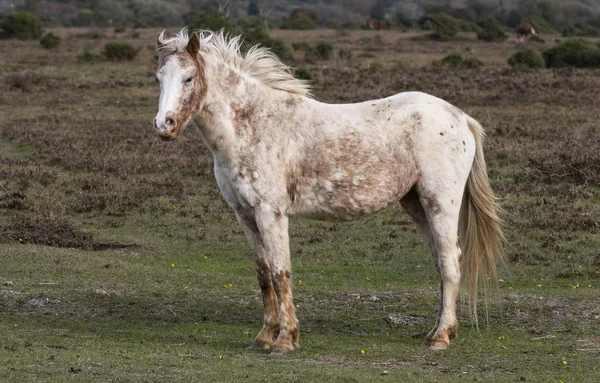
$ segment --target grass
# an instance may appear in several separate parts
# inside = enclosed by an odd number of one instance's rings
[[[423,90],[450,101],[481,121],[487,132],[486,153],[492,184],[506,213],[509,267],[502,272],[498,297],[488,305],[489,323],[478,330],[470,327],[467,303],[459,303],[460,337],[446,352],[433,352],[421,345],[424,334],[434,325],[439,283],[432,261],[408,217],[396,206],[365,220],[339,224],[293,219],[290,232],[294,271],[294,294],[301,326],[301,348],[288,357],[274,357],[265,352],[245,350],[261,327],[262,305],[249,249],[232,212],[219,195],[212,173],[212,160],[196,128],[190,125],[176,142],[162,143],[151,131],[158,93],[153,77],[153,30],[142,31],[139,40],[112,36],[109,30],[93,41],[76,37],[81,31],[57,30],[64,43],[51,53],[38,47],[37,42],[1,41],[1,48],[13,53],[0,59],[0,265],[0,381],[145,381],[262,382],[279,381],[394,382],[473,381],[594,382],[599,380],[600,325],[599,142],[597,123],[599,77],[594,70],[514,71],[505,66],[512,42],[497,43],[491,48],[468,40],[440,45],[429,42],[413,43],[410,34],[382,33],[379,39],[355,47],[354,42],[371,34],[356,32],[343,35],[328,31],[296,32],[283,36],[288,41],[327,41],[336,47],[352,46],[356,54],[352,61],[335,67],[311,65],[316,99],[332,102],[351,102],[386,96],[402,90]],[[81,63],[77,58],[85,48],[99,50],[108,41],[120,39],[143,49],[132,63]],[[485,71],[433,69],[428,65],[445,51],[488,51]],[[407,70],[394,68],[399,58],[412,64]]]

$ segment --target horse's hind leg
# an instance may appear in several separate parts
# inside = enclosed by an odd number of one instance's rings
[[[400,200],[400,202],[405,211],[409,214],[416,226],[418,232],[422,238],[425,244],[430,251],[439,274],[440,271],[439,262],[438,259],[436,245],[424,210],[421,204],[418,193],[413,189]],[[434,329],[438,327],[439,319],[439,314],[442,310],[442,302],[440,299],[439,306],[438,315]],[[443,295],[443,284],[440,285],[441,294]]]
[[[456,305],[461,275],[459,262],[461,253],[457,243],[458,221],[462,197],[462,191],[455,187],[437,189],[440,195],[424,190],[419,190],[419,199],[425,213],[437,254],[437,264],[441,280],[441,297],[437,323],[433,330],[427,335],[426,340],[431,349],[446,349],[456,334],[457,329],[456,310]]]
[[[264,308],[264,323],[262,329],[256,337],[249,349],[269,349],[275,341],[279,332],[279,311],[277,297],[272,283],[270,267],[266,256],[266,252],[256,223],[253,217],[243,212],[236,212],[237,219],[244,231],[251,248],[253,252],[258,280],[261,290]]]

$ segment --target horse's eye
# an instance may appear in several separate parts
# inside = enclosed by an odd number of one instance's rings
[[[186,79],[185,82],[188,83],[192,82],[192,79],[194,78],[190,77]]]
[[[158,84],[159,82],[159,80],[157,76],[156,75],[155,79]]]

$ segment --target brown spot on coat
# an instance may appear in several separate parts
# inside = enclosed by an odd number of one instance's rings
[[[230,68],[228,70],[228,74],[225,79],[228,85],[230,86],[234,86],[240,83],[241,79],[240,75],[234,70]]]
[[[441,211],[441,207],[439,202],[436,197],[428,197],[430,198],[426,198],[422,199],[423,206],[425,210],[429,212],[432,215],[438,215]]]

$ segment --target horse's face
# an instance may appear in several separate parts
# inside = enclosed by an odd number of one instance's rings
[[[173,53],[162,58],[159,62],[159,67],[156,74],[156,79],[160,86],[159,109],[153,124],[154,128],[163,140],[174,140],[183,128],[190,121],[191,117],[201,109],[206,92],[206,83],[203,60],[199,54],[200,40],[197,34],[193,33],[189,40],[185,51]],[[157,45],[160,49],[162,41],[162,32],[157,38]]]

